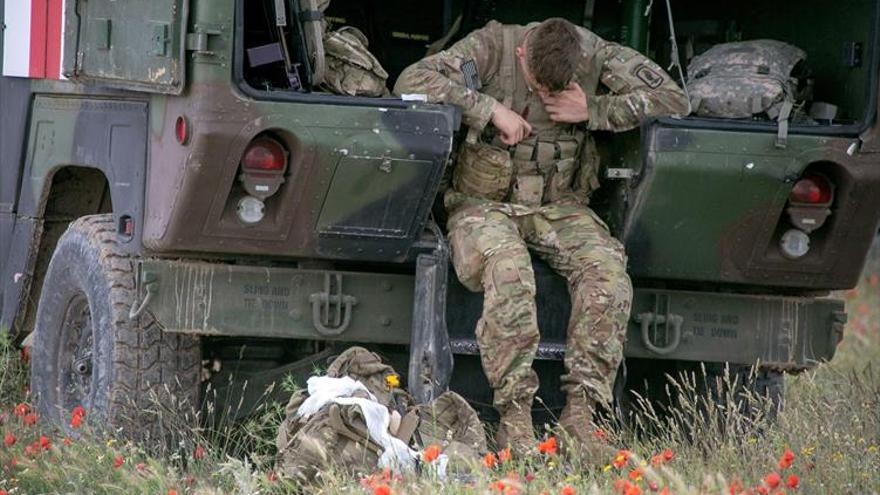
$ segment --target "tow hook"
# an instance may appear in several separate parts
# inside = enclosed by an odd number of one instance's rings
[[[681,343],[681,330],[683,325],[684,319],[681,315],[673,314],[661,315],[651,312],[645,312],[635,316],[635,321],[641,324],[641,332],[642,342],[645,348],[658,355],[666,355],[675,351]],[[667,332],[665,341],[668,343],[664,346],[655,345],[650,336],[650,331],[653,327],[655,336],[660,325],[665,325]]]
[[[313,325],[317,332],[325,336],[338,336],[347,330],[351,322],[353,308],[358,302],[356,297],[342,293],[342,274],[337,274],[324,273],[324,291],[311,294],[309,300],[312,306]]]

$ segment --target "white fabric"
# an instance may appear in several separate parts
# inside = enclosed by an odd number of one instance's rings
[[[356,405],[360,407],[365,419],[370,437],[384,448],[377,464],[381,468],[388,468],[408,471],[414,469],[417,452],[411,449],[401,440],[391,435],[389,431],[390,415],[387,407],[373,400],[361,398],[342,397],[334,399],[334,402],[341,405]]]
[[[347,376],[339,378],[335,378],[323,376],[312,376],[307,381],[307,387],[309,396],[300,406],[297,411],[297,415],[301,417],[308,418],[317,412],[330,402],[339,397],[350,397],[356,392],[360,391],[366,393],[369,397],[375,401],[375,397],[362,383]]]
[[[417,452],[409,448],[406,444],[389,433],[390,415],[387,407],[377,402],[376,398],[362,383],[347,376],[336,378],[321,376],[308,378],[307,385],[309,396],[300,406],[297,411],[298,416],[307,418],[319,411],[326,405],[332,402],[342,405],[357,405],[361,409],[371,438],[383,448],[378,464],[381,469],[386,467],[398,470],[412,470],[415,465]],[[367,394],[369,399],[351,397],[354,393],[359,391]]]

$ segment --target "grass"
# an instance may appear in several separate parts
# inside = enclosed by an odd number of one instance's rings
[[[786,408],[772,427],[763,416],[740,417],[730,414],[733,404],[701,405],[694,400],[683,400],[674,423],[664,423],[645,407],[640,420],[655,425],[653,436],[638,436],[609,424],[602,426],[611,444],[630,453],[618,469],[611,458],[596,468],[578,458],[541,455],[530,459],[510,461],[490,470],[476,461],[469,476],[444,483],[431,476],[394,476],[378,473],[363,480],[328,471],[311,487],[294,486],[272,475],[274,433],[284,411],[279,403],[267,403],[248,421],[211,430],[186,431],[188,447],[176,448],[159,457],[111,437],[91,433],[87,416],[76,437],[67,439],[58,430],[38,420],[30,426],[14,407],[27,403],[27,372],[20,353],[1,341],[0,364],[0,435],[16,437],[13,445],[0,444],[0,493],[19,494],[66,493],[185,494],[362,493],[380,495],[387,493],[526,493],[530,494],[653,493],[651,487],[677,494],[728,494],[731,484],[745,490],[768,487],[764,479],[774,471],[782,476],[780,487],[786,493],[822,494],[829,493],[859,494],[880,492],[880,345],[880,249],[876,248],[858,288],[846,293],[850,318],[843,342],[834,361],[787,380]],[[795,455],[792,467],[781,471],[778,461],[787,449]],[[651,457],[668,450],[672,459],[652,467]],[[784,487],[792,473],[800,479],[797,490]],[[754,397],[755,409],[766,412],[769,406]],[[721,420],[735,419],[738,435]],[[687,398],[692,384],[679,384]]]

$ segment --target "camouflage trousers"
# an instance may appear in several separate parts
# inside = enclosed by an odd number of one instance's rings
[[[566,373],[562,378],[563,388],[568,395],[580,393],[601,404],[610,404],[613,384],[622,355],[632,296],[631,282],[625,270],[626,258],[621,243],[611,236],[606,225],[587,208],[549,205],[533,208],[494,203],[483,206],[469,206],[455,213],[449,220],[449,235],[454,267],[461,282],[473,292],[485,291],[483,312],[475,330],[484,371],[494,391],[494,405],[501,412],[513,404],[530,406],[538,385],[538,377],[532,367],[539,341],[535,296],[536,288],[529,250],[536,253],[567,280],[572,303],[564,361]]]

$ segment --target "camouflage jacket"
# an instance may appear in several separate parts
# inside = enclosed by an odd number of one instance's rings
[[[584,130],[624,131],[637,127],[644,118],[687,113],[687,101],[682,91],[660,67],[633,49],[603,40],[585,28],[579,28],[582,40],[583,57],[574,79],[586,93],[589,118],[585,123],[576,125],[555,123],[549,119],[539,95],[529,89],[516,58],[515,49],[535,23],[526,26],[506,25],[491,21],[483,28],[472,33],[448,49],[419,61],[406,69],[398,79],[394,89],[395,94],[414,93],[426,94],[430,102],[452,104],[462,108],[464,123],[473,130],[482,131],[491,120],[494,107],[499,101],[527,119],[533,128],[533,135],[512,151],[515,159],[524,151],[539,150],[538,142],[553,143],[568,139],[578,142],[578,169],[574,183],[563,185],[563,189],[574,191],[575,195],[564,193],[544,194],[544,202],[566,198],[583,205],[587,204],[590,192],[598,187],[598,157],[591,139],[584,139]],[[472,60],[477,72],[480,88],[477,92],[467,87],[462,65]],[[531,159],[541,163],[540,153],[536,152]],[[559,179],[547,178],[546,184],[558,183]],[[508,198],[505,203],[517,203],[514,199]]]
[[[636,127],[646,117],[682,114],[687,111],[687,103],[682,91],[660,67],[633,49],[603,40],[586,28],[579,28],[582,37],[583,59],[574,79],[585,92],[590,116],[585,126],[591,130],[623,131]],[[492,20],[483,28],[475,31],[448,49],[417,62],[402,73],[395,86],[394,94],[419,93],[427,94],[429,101],[457,105],[462,109],[466,126],[482,130],[490,120],[495,103],[505,99],[506,83],[499,76],[503,58],[515,56],[505,53],[503,31],[511,30],[517,47],[526,32],[538,24],[524,26],[504,25]],[[519,66],[515,64],[516,76],[511,108],[520,114],[528,106],[530,110],[526,120],[533,124],[547,123],[539,95],[529,92]],[[467,89],[461,69],[462,62],[474,60],[482,86],[480,92]],[[609,90],[607,94],[598,94],[600,82]]]

